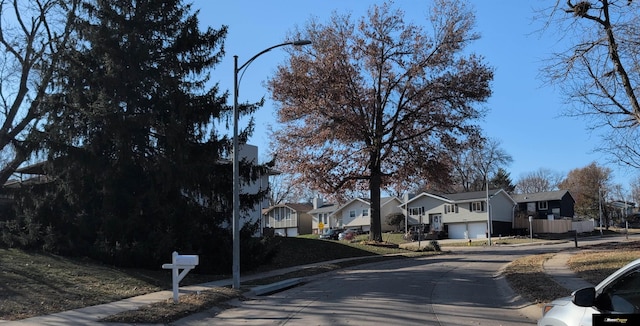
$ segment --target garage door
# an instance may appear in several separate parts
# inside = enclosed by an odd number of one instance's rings
[[[468,230],[469,232],[469,238],[473,239],[482,238],[486,238],[486,231],[487,227],[485,222],[474,222],[470,223],[449,224],[448,226],[449,238],[454,239],[465,239],[465,231]]]
[[[476,222],[474,223],[469,223],[469,234],[470,238],[475,239],[482,238],[486,238],[487,224],[486,222]]]

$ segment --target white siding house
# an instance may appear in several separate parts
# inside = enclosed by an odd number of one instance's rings
[[[409,199],[401,206],[406,213],[408,226],[425,225],[426,231],[438,232],[445,231],[450,239],[461,239],[484,238],[488,236],[489,219],[491,222],[491,235],[507,234],[511,232],[513,226],[514,210],[517,204],[503,189],[489,191],[489,205],[487,205],[487,195],[486,191],[449,194],[437,194],[424,193]]]
[[[442,216],[445,209],[445,205],[453,204],[453,201],[447,199],[433,194],[426,193],[422,193],[412,198],[407,198],[406,202],[402,204],[403,211],[406,217],[406,222],[407,226],[426,226],[428,231],[433,231],[437,232],[442,231]]]
[[[312,206],[313,204],[313,209],[308,212],[312,218],[312,234],[321,234],[330,229],[342,228],[341,221],[337,220],[332,214],[338,209],[339,205],[334,203],[324,203],[323,199],[319,197],[313,199]]]
[[[356,198],[339,207],[339,208],[329,216],[337,219],[339,227],[360,229],[364,232],[369,232],[371,227],[371,218],[370,199]],[[399,206],[401,202],[397,197],[384,197],[380,199],[381,205],[380,211],[381,221],[381,228],[382,232],[392,231],[394,227],[386,223],[386,216],[392,213],[400,213],[401,211]]]
[[[290,237],[305,234],[310,234],[312,230],[312,217],[308,213],[312,208],[310,204],[288,203],[272,206],[263,210],[264,220],[267,227],[273,229],[275,234]]]

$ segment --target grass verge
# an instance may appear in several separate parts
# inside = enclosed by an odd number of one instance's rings
[[[549,302],[556,298],[569,295],[570,291],[560,286],[545,274],[543,266],[545,261],[553,256],[553,254],[543,254],[524,257],[516,260],[509,264],[503,272],[512,289],[530,302],[537,304]]]
[[[578,252],[569,259],[568,266],[580,277],[593,284],[597,284],[609,275],[621,267],[635,259],[640,257],[640,241],[626,241],[592,246],[580,247]],[[542,254],[520,258],[509,264],[503,272],[512,289],[530,302],[538,304],[548,303],[557,298],[570,295],[570,291],[557,284],[552,278],[545,274],[543,265],[545,261],[553,256],[553,254]]]

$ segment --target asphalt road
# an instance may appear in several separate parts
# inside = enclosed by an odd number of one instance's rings
[[[561,244],[545,246],[497,247],[470,247],[456,248],[452,254],[433,257],[394,260],[363,265],[317,276],[304,285],[268,296],[256,297],[252,300],[235,302],[233,308],[224,310],[217,314],[198,314],[179,321],[179,325],[323,325],[440,325],[444,326],[473,325],[509,326],[534,325],[536,321],[524,314],[522,308],[528,305],[514,293],[500,275],[500,270],[513,260],[526,255],[563,250],[574,246],[573,241]],[[601,242],[600,237],[580,244]],[[616,241],[610,238],[604,241]]]

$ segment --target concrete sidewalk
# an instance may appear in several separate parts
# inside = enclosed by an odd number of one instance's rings
[[[572,250],[557,252],[549,259],[544,262],[543,267],[544,272],[554,280],[559,285],[571,291],[594,286],[594,285],[577,276],[569,267],[567,263],[569,258],[576,252]],[[542,307],[536,304],[530,303],[528,305],[524,305],[520,310],[522,314],[533,320],[538,320],[542,315]]]
[[[549,275],[560,285],[568,290],[573,291],[583,288],[589,287],[593,287],[594,285],[577,276],[568,266],[567,263],[568,259],[576,252],[572,251],[562,251],[557,253],[551,258],[546,261],[543,266],[545,272]]]
[[[0,321],[0,325],[5,326],[14,325],[18,326],[35,325],[102,325],[117,326],[130,324],[106,323],[100,323],[100,319],[125,311],[134,310],[146,305],[167,300],[172,298],[172,291],[163,291],[130,298],[115,302],[88,307],[42,316],[34,317],[17,321],[5,322]],[[560,285],[572,291],[580,288],[594,286],[578,277],[567,267],[567,260],[571,255],[572,251],[564,251],[556,254],[544,263],[544,270]],[[241,283],[261,278],[285,274],[290,272],[333,262],[338,262],[356,259],[365,259],[377,256],[349,258],[333,261],[294,267],[241,277]],[[197,292],[218,287],[231,286],[233,279],[227,279],[191,286],[180,287],[180,294]],[[280,286],[290,286],[289,282],[280,282],[276,284],[263,286],[256,291],[270,292],[275,291]],[[539,308],[532,304],[527,307],[525,314],[535,318],[540,314]],[[174,325],[179,325],[181,321],[177,321]]]

